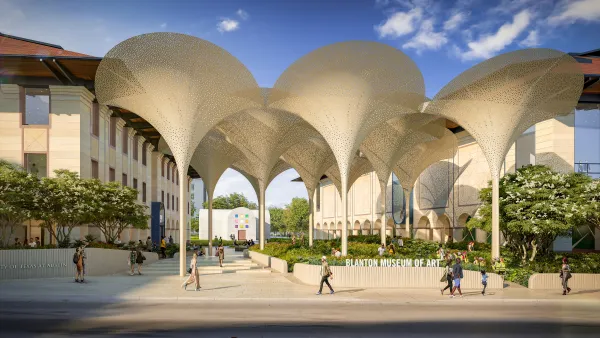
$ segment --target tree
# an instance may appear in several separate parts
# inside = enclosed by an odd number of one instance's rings
[[[17,227],[22,225],[26,220],[31,219],[33,215],[35,194],[39,185],[39,179],[35,176],[29,174],[21,167],[4,160],[0,160],[0,246],[5,247],[9,245],[9,241]]]
[[[579,224],[587,224],[593,228],[600,230],[600,179],[591,180],[591,178],[589,181],[582,185],[579,201],[576,205],[574,212],[574,216]]]
[[[269,210],[270,217],[271,231],[273,233],[278,233],[285,232],[284,213],[284,209],[276,207],[270,207]]]
[[[36,192],[35,205],[35,209],[33,213],[33,217],[43,222],[39,225],[44,229],[52,236],[60,247],[68,247],[70,240],[70,235],[74,227],[90,222],[94,214],[94,211],[90,203],[92,196],[90,189],[90,184],[91,180],[81,180],[76,172],[62,170],[55,170],[56,178],[45,177],[40,180],[39,187]]]
[[[523,261],[533,261],[538,253],[549,254],[553,243],[557,237],[567,235],[580,219],[576,214],[582,199],[581,193],[585,185],[592,179],[583,174],[575,173],[566,174],[553,172],[549,167],[541,165],[522,167],[513,174],[508,174],[501,178],[499,184],[500,200],[500,229],[509,247],[515,252],[521,252]],[[479,216],[471,219],[467,224],[468,228],[479,228],[491,232],[491,199],[491,183],[479,192],[482,205],[479,210]]]
[[[191,201],[191,208],[190,212],[191,216],[191,222],[190,227],[192,231],[197,232],[199,231],[199,221],[197,213],[197,209],[195,206],[195,195],[193,192],[190,199]],[[193,184],[192,186],[192,192],[193,190]]]
[[[294,233],[304,233],[308,231],[309,213],[310,210],[308,201],[304,198],[293,198],[290,204],[286,205],[286,208],[284,212],[284,221],[287,232]]]
[[[240,193],[233,193],[229,195],[219,196],[213,199],[213,209],[234,209],[240,207],[245,207],[249,209],[258,209],[257,204],[248,200],[246,196]],[[208,209],[208,201],[203,202],[203,208]]]
[[[139,229],[146,229],[149,217],[146,213],[147,206],[138,204],[137,201],[137,191],[131,188],[127,187],[115,182],[103,183],[97,180],[91,180],[93,183],[93,198],[91,202],[96,215],[92,221],[92,225],[98,227],[103,234],[108,243],[114,243],[119,237],[123,230],[129,226]]]

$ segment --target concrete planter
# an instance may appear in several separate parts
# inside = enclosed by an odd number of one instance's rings
[[[545,290],[549,289],[558,290],[562,290],[562,281],[558,273],[546,273],[544,274],[533,274],[529,279],[528,285],[529,289]],[[600,274],[583,274],[573,273],[571,278],[568,283],[569,287],[575,290],[600,290]]]
[[[419,267],[362,267],[330,266],[334,276],[334,285],[340,287],[383,288],[401,288],[438,289],[446,285],[439,280],[444,274],[445,268]],[[311,265],[296,262],[293,273],[295,277],[304,283],[310,285],[318,285],[320,282],[320,265]],[[482,289],[481,274],[476,271],[472,271],[464,270],[464,277],[461,282],[462,289]],[[503,280],[499,275],[492,273],[488,273],[488,289],[503,289]]]
[[[72,260],[76,249],[27,249],[25,250],[0,250],[0,280],[13,279],[45,278],[66,277],[73,277],[75,274],[75,265]],[[86,253],[85,268],[86,276],[95,276],[108,275],[129,270],[128,263],[129,251],[125,250],[104,249],[94,248],[87,248]],[[158,255],[155,253],[144,252],[145,259],[144,264],[149,264],[158,260]]]

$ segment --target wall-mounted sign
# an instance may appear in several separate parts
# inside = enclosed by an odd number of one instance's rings
[[[346,259],[346,266],[357,267],[440,267],[440,262],[443,260],[437,259]]]

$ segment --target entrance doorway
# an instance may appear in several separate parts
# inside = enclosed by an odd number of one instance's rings
[[[238,230],[238,240],[246,240],[246,230]]]

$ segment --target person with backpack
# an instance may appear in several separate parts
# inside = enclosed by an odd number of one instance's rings
[[[448,289],[452,292],[453,283],[452,268],[452,260],[448,259],[446,262],[446,268],[445,273],[441,280],[439,281],[444,282],[444,281],[447,283],[446,287],[440,290],[442,295],[443,295],[445,290]]]
[[[140,247],[139,246],[136,250],[136,260],[138,275],[142,275],[141,270],[142,272],[142,266],[145,259],[146,261],[146,257],[143,254]]]
[[[136,252],[134,247],[131,247],[130,254],[129,252],[128,264],[130,268],[130,276],[133,276],[134,274],[134,270],[137,257],[137,252]]]
[[[75,264],[76,270],[75,283],[80,283],[84,282],[83,271],[83,256],[81,252],[81,247],[77,247],[73,257],[73,263]]]
[[[333,274],[331,271],[326,259],[326,256],[322,256],[321,260],[322,264],[321,269],[321,277],[320,288],[318,292],[316,294],[321,296],[324,282],[328,286],[330,290],[330,294],[334,294],[334,291],[329,282],[328,279],[331,278],[333,279]]]

